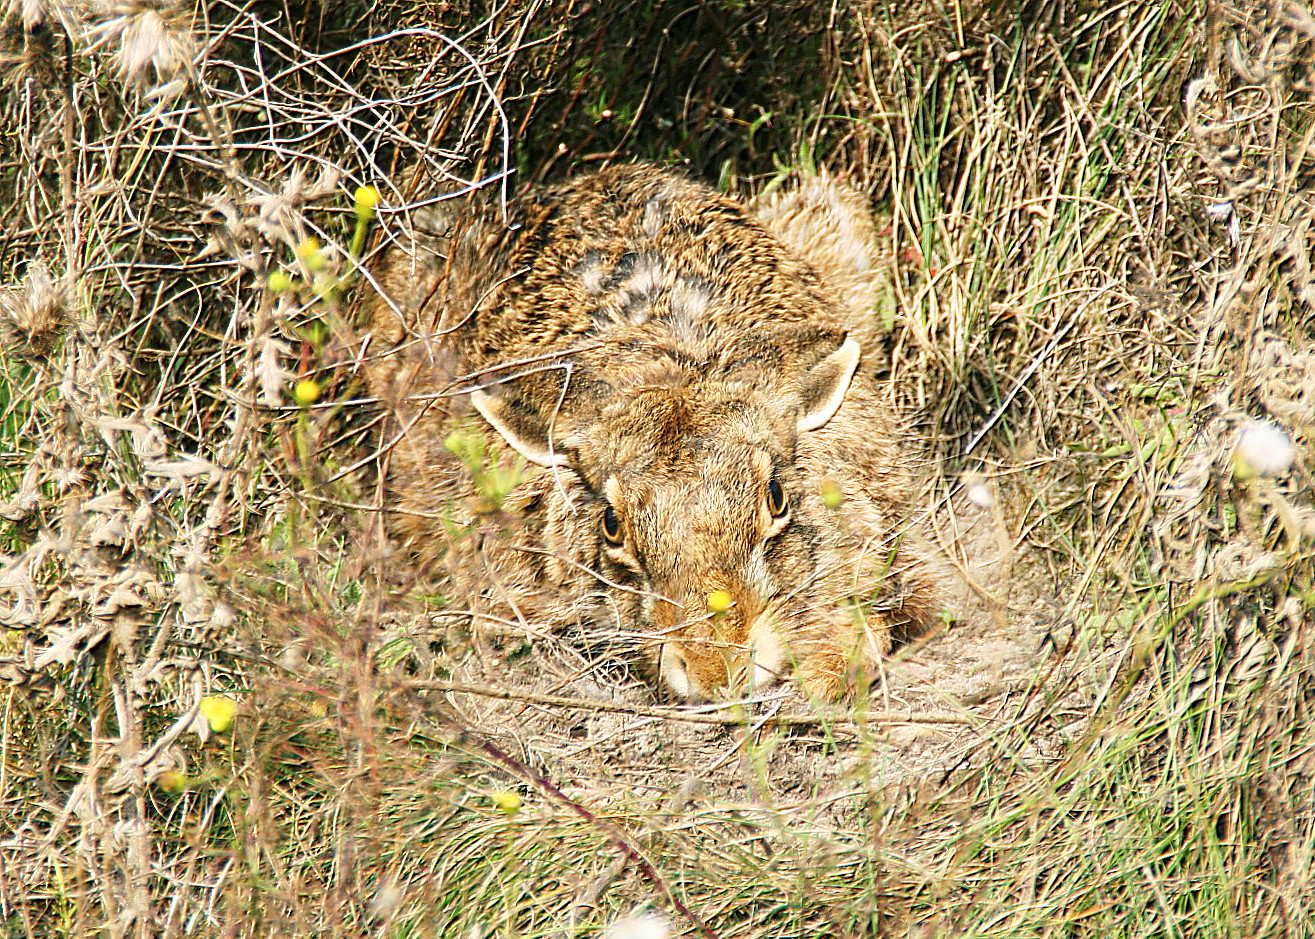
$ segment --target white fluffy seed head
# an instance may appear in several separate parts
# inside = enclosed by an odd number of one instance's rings
[[[1296,448],[1286,431],[1269,421],[1253,420],[1243,426],[1239,433],[1234,454],[1235,467],[1245,476],[1276,476],[1284,474],[1290,469],[1296,454]]]
[[[604,934],[604,939],[669,939],[671,932],[670,924],[665,918],[653,913],[637,913],[626,917],[613,923]]]
[[[994,495],[983,477],[976,473],[971,472],[964,474],[961,480],[964,488],[964,496],[971,504],[983,509],[991,508],[995,503]]]
[[[101,0],[92,7],[98,20],[88,33],[94,48],[104,48],[115,55],[121,78],[130,81],[146,82],[149,70],[153,69],[160,85],[169,82],[185,70],[196,57],[196,43],[190,28],[190,9],[177,0]]]

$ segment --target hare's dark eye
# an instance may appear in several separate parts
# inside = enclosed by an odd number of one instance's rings
[[[603,517],[603,533],[607,542],[615,546],[620,546],[622,542],[622,534],[620,521],[613,507],[608,504]]]
[[[788,507],[784,491],[779,481],[773,477],[767,488],[767,506],[772,517],[777,519],[781,518],[786,514]]]

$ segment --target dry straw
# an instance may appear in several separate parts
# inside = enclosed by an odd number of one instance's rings
[[[1303,4],[1031,5],[1027,21],[988,5],[505,4],[477,19],[451,3],[376,4],[343,31],[338,11],[143,2],[68,5],[25,0],[4,6],[0,229],[0,692],[0,912],[14,935],[653,935],[700,929],[717,936],[1302,935],[1315,917],[1311,638],[1315,537],[1310,454],[1315,387],[1309,176],[1315,20]],[[880,376],[926,456],[929,527],[953,568],[980,571],[965,534],[988,517],[987,548],[1004,558],[964,618],[893,663],[856,715],[763,701],[709,721],[672,721],[619,654],[641,637],[547,634],[519,614],[471,616],[461,595],[419,578],[386,539],[377,466],[388,457],[354,373],[372,345],[353,325],[352,302],[377,252],[407,241],[411,209],[493,179],[493,196],[618,155],[687,159],[702,176],[752,188],[808,167],[844,174],[871,193],[883,217],[876,315],[887,329]],[[382,194],[369,243],[360,244],[352,192],[371,184]],[[972,662],[980,673],[951,699],[936,681]],[[493,513],[467,544],[507,530]]]

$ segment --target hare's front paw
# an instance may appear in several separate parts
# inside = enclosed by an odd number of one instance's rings
[[[867,684],[880,666],[881,661],[892,647],[891,628],[870,619],[855,630],[853,623],[842,635],[832,636],[823,641],[810,643],[811,648],[800,649],[796,671],[807,695],[829,702],[835,702],[847,697],[856,689]]]

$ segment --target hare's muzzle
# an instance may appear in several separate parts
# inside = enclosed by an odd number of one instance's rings
[[[770,606],[737,600],[726,591],[714,591],[708,595],[711,599],[700,615],[690,616],[687,612],[695,603],[688,603],[684,610],[665,600],[666,624],[659,623],[663,639],[658,656],[658,670],[662,683],[676,697],[692,702],[726,699],[752,693],[779,683],[789,673],[789,656],[777,634]],[[719,592],[728,598],[723,602]]]
[[[695,701],[702,697],[695,692],[690,680],[686,655],[682,645],[675,642],[666,642],[660,647],[659,670],[661,679],[669,691],[677,697],[689,701]]]

